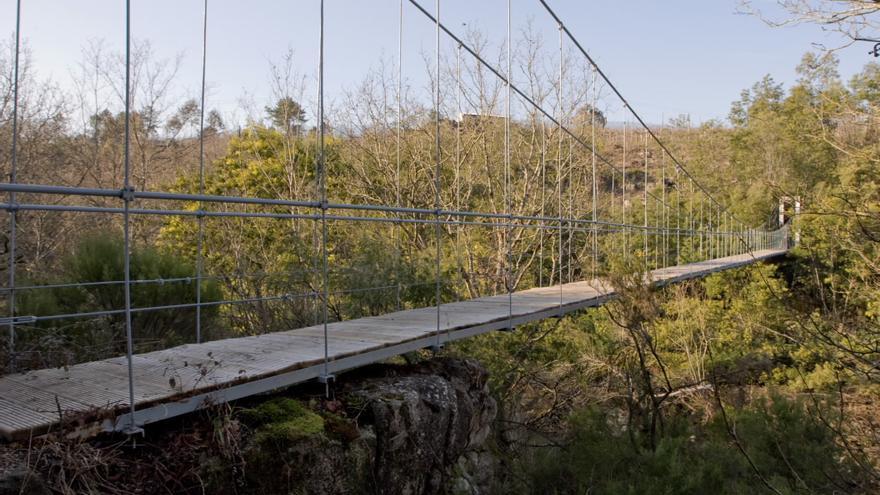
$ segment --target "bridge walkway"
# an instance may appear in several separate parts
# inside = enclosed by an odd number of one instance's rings
[[[331,360],[325,365],[324,330],[322,325],[269,334],[190,344],[134,356],[135,423],[140,426],[187,413],[208,405],[234,400],[329,375],[435,345],[600,305],[615,296],[614,289],[601,281],[595,280],[525,290],[514,293],[511,315],[506,294],[444,304],[440,308],[440,333],[437,332],[437,307],[429,307],[328,324],[327,352]],[[130,423],[129,390],[127,361],[124,356],[55,369],[44,369],[0,377],[0,439],[19,439],[63,426],[85,432],[122,430]],[[705,276],[714,272],[735,268],[784,254],[785,250],[762,250],[751,253],[659,269],[651,272],[652,283],[659,285]]]

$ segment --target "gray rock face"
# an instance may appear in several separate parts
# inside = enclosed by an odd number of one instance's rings
[[[244,419],[226,419],[237,427],[225,431],[236,432],[240,456],[219,455],[218,446],[205,439],[217,438],[216,424],[193,418],[192,432],[169,430],[153,437],[151,450],[129,449],[107,458],[118,465],[106,466],[111,471],[139,466],[141,481],[168,456],[182,460],[175,468],[184,473],[198,472],[197,479],[190,482],[193,492],[236,495],[244,493],[275,494],[354,494],[429,495],[447,493],[475,495],[490,493],[496,459],[484,448],[497,412],[496,402],[489,393],[487,372],[475,360],[437,359],[415,365],[401,366],[376,366],[344,375],[337,388],[338,400],[321,403],[314,399],[309,410],[295,394],[280,394],[263,402],[263,406],[273,400],[294,402],[300,405],[274,409],[272,421],[242,428]],[[50,493],[55,484],[44,468],[28,472],[21,462],[25,453],[8,450],[9,460],[0,455],[0,495]],[[122,492],[157,493],[157,489],[124,477],[117,488]],[[188,445],[192,450],[176,455],[181,445]],[[180,435],[190,435],[181,443]]]
[[[453,490],[459,493],[466,485],[468,493],[479,493],[478,483],[473,481],[486,479],[485,472],[478,476],[462,473],[462,469],[471,463],[458,462],[468,453],[475,459],[491,431],[491,426],[497,412],[497,406],[488,389],[486,371],[474,361],[443,359],[428,362],[416,368],[412,373],[365,380],[348,392],[350,403],[363,402],[364,411],[360,420],[371,425],[375,433],[374,478],[382,493],[408,495],[445,493]]]

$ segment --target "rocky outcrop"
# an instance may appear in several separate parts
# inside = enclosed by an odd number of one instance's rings
[[[439,359],[411,366],[380,366],[367,371],[370,377],[347,376],[338,384],[338,400],[355,429],[349,430],[336,414],[325,414],[322,434],[307,434],[306,429],[314,429],[314,422],[292,408],[271,425],[259,427],[245,451],[249,486],[258,488],[264,493],[377,493],[393,495],[426,495],[446,493],[487,493],[486,472],[492,473],[485,458],[475,464],[467,459],[479,460],[496,414],[496,403],[488,392],[486,371],[473,360]],[[468,473],[469,467],[478,467],[483,471],[478,475]]]
[[[0,493],[33,493],[90,491],[98,482],[111,491],[121,493],[310,494],[372,493],[397,495],[472,494],[490,493],[495,461],[485,448],[498,408],[487,387],[488,374],[476,361],[445,358],[409,365],[377,365],[341,376],[335,388],[336,398],[328,401],[308,385],[230,409],[222,408],[215,413],[194,415],[181,423],[147,430],[147,442],[139,447],[112,439],[96,440],[82,444],[68,444],[58,438],[36,441],[34,448],[47,453],[36,457],[36,470],[0,469]],[[9,453],[6,466],[24,465],[26,451],[0,448],[0,458]],[[54,480],[50,474],[76,472],[78,476]],[[99,462],[83,463],[82,449]],[[49,449],[36,448],[41,441]],[[111,475],[123,471],[127,476]]]
[[[367,380],[351,387],[347,394],[346,402],[350,404],[362,404],[363,412],[360,417],[364,425],[371,427],[375,438],[373,476],[383,493],[405,495],[446,493],[454,486],[460,489],[466,485],[468,492],[479,493],[481,487],[472,480],[486,479],[485,472],[480,477],[467,475],[464,456],[477,460],[491,431],[491,425],[497,411],[496,403],[488,392],[486,371],[474,361],[445,359],[428,362],[407,373]]]

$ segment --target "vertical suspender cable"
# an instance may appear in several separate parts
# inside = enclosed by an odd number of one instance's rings
[[[313,250],[312,263],[313,261],[312,272],[314,277],[320,277],[320,284],[323,288],[323,277],[318,275],[322,273],[321,239],[320,230],[321,216],[315,215],[312,225],[312,246]],[[320,308],[323,290],[317,287],[319,281],[316,280],[312,292],[314,324],[316,326],[321,325],[323,321],[322,312]],[[317,151],[317,143],[314,161],[314,171],[315,175],[314,188],[314,202],[321,204],[320,158]],[[315,112],[317,113],[315,128],[316,139],[319,132],[320,124],[320,108]],[[316,89],[315,98],[317,103],[321,98],[322,87],[318,84]],[[239,136],[241,132],[239,128]]]
[[[676,266],[681,264],[680,253],[681,214],[681,194],[679,180],[680,176],[679,172],[679,168],[675,165],[676,176],[675,180],[676,182],[675,186],[676,198],[676,241],[675,262]]]
[[[731,233],[730,217],[725,213],[722,223],[723,238],[723,247],[722,256],[725,257],[730,254],[730,231]]]
[[[573,142],[570,135],[568,137],[568,150],[567,159],[569,183],[567,198],[568,202],[568,218],[567,229],[568,227],[567,260],[568,283],[572,283],[574,279],[573,274],[574,265],[573,261],[575,258],[572,247],[574,240],[576,222],[572,221],[577,218],[574,212],[574,194],[576,190],[574,183],[576,177],[580,176],[575,174],[575,164],[573,152]],[[572,115],[575,107],[571,107]],[[569,121],[573,120],[569,114]]]
[[[463,165],[461,143],[461,139],[463,115],[462,96],[461,67],[461,54],[462,46],[460,42],[456,48],[456,105],[459,119],[456,126],[456,140],[455,177],[454,181],[455,187],[455,203],[457,211],[462,211],[461,198],[461,170]],[[456,237],[455,250],[457,257],[457,262],[461,267],[460,249],[461,235],[462,225],[456,225]]]
[[[325,136],[326,128],[324,110],[324,59],[325,25],[324,0],[320,0],[319,10],[319,49],[318,74],[318,179],[321,208],[321,223],[322,237],[321,241],[322,253],[322,297],[323,301],[322,314],[324,345],[324,364],[323,371],[325,386],[325,395],[329,397],[330,381],[332,377],[329,371],[329,346],[328,323],[329,313],[328,309],[329,301],[328,249],[327,206],[327,178],[325,148]]]
[[[557,207],[558,233],[558,273],[560,315],[563,302],[563,225],[562,192],[563,169],[562,162],[563,136],[562,122],[564,113],[563,106],[563,66],[564,62],[563,39],[563,32],[561,23],[558,24],[559,38],[559,67],[557,97],[558,114],[557,121],[558,142],[557,159]]]
[[[698,225],[699,243],[699,257],[701,261],[704,254],[704,232],[705,228],[704,223],[704,203],[703,196],[701,193],[700,198],[699,221]]]
[[[541,205],[540,216],[546,219],[546,157],[547,153],[546,138],[546,119],[536,112],[535,117],[541,119],[540,125],[541,127]],[[544,260],[545,254],[544,250],[545,236],[544,227],[546,227],[546,220],[542,220],[541,228],[539,239],[539,271],[538,269],[539,281],[538,286],[543,288],[544,282],[543,274],[544,270]]]
[[[124,184],[122,194],[124,209],[123,215],[124,247],[124,288],[125,310],[126,348],[130,409],[130,415],[128,428],[131,433],[137,432],[137,426],[135,420],[135,409],[133,367],[133,342],[130,259],[131,255],[130,242],[130,203],[133,198],[133,191],[130,184],[130,134],[131,108],[131,83],[130,79],[131,67],[131,32],[130,25],[131,11],[130,0],[126,0],[125,7],[125,63],[124,114],[125,118],[124,131]]]
[[[722,216],[720,211],[719,214],[719,257],[722,257],[726,256],[727,241],[726,230],[726,226],[727,220],[726,215]]]
[[[693,201],[694,193],[694,188],[693,181],[689,181],[690,187],[690,191],[688,199],[688,228],[689,232],[688,237],[690,241],[688,244],[689,262],[693,261],[695,248],[694,232],[696,228],[695,222]]]
[[[617,186],[615,169],[611,167],[610,171],[611,175],[610,194],[610,207],[608,212],[609,222],[616,222],[615,212],[616,200],[617,199],[616,190]],[[617,227],[609,227],[609,234],[612,240],[609,247],[613,249],[615,241],[621,237],[617,235]],[[608,139],[603,128],[602,136],[606,139]]]
[[[627,174],[626,170],[627,166],[627,123],[625,120],[623,130],[623,152],[622,175],[621,200],[621,223],[623,226],[623,243],[624,249],[622,254],[626,257],[628,250],[628,239],[629,231],[626,210],[626,190],[627,186],[626,182],[627,178]]]
[[[709,251],[708,255],[709,259],[718,257],[717,246],[717,229],[718,231],[717,222],[717,216],[715,211],[716,207],[712,206],[710,209],[710,222],[711,228],[709,242]]]
[[[644,253],[645,271],[647,276],[649,269],[649,257],[648,253],[649,245],[648,237],[649,233],[648,212],[648,135],[646,131],[645,135],[644,146],[644,174],[643,191],[644,195],[643,199],[644,207]]]
[[[727,236],[728,228],[728,218],[726,213],[720,221],[721,233],[721,257],[727,256],[728,244],[728,234]]]
[[[202,58],[200,105],[199,155],[199,195],[205,195],[205,152],[204,145],[205,123],[206,64],[207,32],[208,0],[204,0],[203,17]],[[203,272],[204,216],[198,215],[198,226],[196,273],[196,342],[200,343],[202,339],[201,316],[201,284]],[[200,213],[203,209],[204,205],[201,201],[199,207]]]
[[[668,220],[669,210],[667,202],[666,154],[661,153],[661,197],[660,214],[658,219],[659,223],[658,225],[662,230],[662,234],[660,238],[660,243],[662,247],[662,258],[658,257],[658,263],[662,263],[663,267],[668,266],[668,251],[667,247],[668,229]],[[665,122],[665,116],[661,116],[661,127],[658,132],[663,133]]]
[[[402,83],[403,25],[403,0],[400,0],[399,5],[398,40],[397,94],[396,156],[395,185],[395,200],[397,208],[401,207],[401,188],[400,183],[401,161],[402,106]],[[401,301],[401,292],[400,269],[402,261],[401,242],[401,231],[402,225],[396,221],[393,226],[395,242],[395,296],[396,308],[399,312],[402,308]]]
[[[611,176],[610,187],[610,205],[608,211],[608,217],[610,222],[615,223],[616,221],[615,213],[616,197],[617,199],[616,190],[617,185],[616,180],[616,172],[615,168],[611,168],[610,171]],[[610,246],[609,247],[613,249],[615,242],[619,237],[617,234],[617,226],[610,226],[608,229],[608,234],[611,238]],[[604,128],[602,134],[604,139],[608,139],[607,138]]]
[[[686,241],[688,246],[688,262],[694,261],[695,244],[694,233],[695,228],[694,205],[694,182],[693,178],[688,177],[690,188],[688,199],[688,233]],[[687,125],[687,131],[688,141],[690,141],[692,128],[690,119],[689,117]]]
[[[590,86],[592,94],[591,125],[591,178],[592,222],[592,247],[591,280],[596,278],[597,274],[598,250],[598,231],[597,227],[598,213],[597,209],[598,207],[598,189],[596,179],[596,129],[595,131],[596,122],[595,118],[597,101],[597,90],[596,86],[597,80],[595,69],[591,67],[591,82]]]
[[[8,335],[8,364],[10,371],[14,371],[16,367],[15,348],[16,343],[15,314],[16,302],[15,298],[16,270],[17,225],[16,194],[12,191],[9,196],[9,202],[12,207],[9,211],[10,215],[9,253],[8,264],[8,312],[9,316]],[[13,85],[12,132],[10,183],[17,183],[18,123],[19,89],[20,48],[21,0],[16,1],[15,47],[12,85]]]
[[[732,254],[733,242],[733,230],[734,228],[732,218],[730,215],[725,215],[725,243],[726,247],[725,252],[725,256],[729,256]]]
[[[505,211],[508,216],[505,239],[506,261],[506,273],[505,282],[508,295],[508,328],[512,328],[512,301],[513,279],[512,254],[512,227],[511,186],[511,81],[513,76],[512,71],[512,53],[511,22],[511,0],[507,0],[507,51],[506,104],[505,135],[505,186],[504,190],[505,198]]]
[[[714,238],[714,233],[712,230],[715,224],[715,219],[714,206],[710,203],[706,211],[706,238],[704,250],[705,250],[704,256],[705,256],[707,260],[712,259],[713,249],[712,239]]]
[[[655,200],[656,205],[655,214],[656,227],[655,244],[655,269],[659,269],[666,264],[663,262],[665,254],[663,251],[665,236],[665,229],[663,229],[663,218],[665,211],[665,202],[659,198]],[[666,188],[662,184],[661,187]]]
[[[435,264],[435,288],[437,347],[439,349],[440,345],[441,299],[441,229],[440,220],[441,198],[440,194],[441,180],[441,141],[440,100],[441,96],[440,87],[441,82],[440,67],[440,35],[441,31],[440,22],[440,0],[436,0],[435,4],[436,14],[435,53],[435,73],[436,77],[434,101],[435,121],[435,224],[436,251]]]
[[[736,226],[732,216],[728,215],[727,218],[727,256],[733,256],[736,245],[734,242],[733,236],[736,232]]]
[[[708,234],[708,252],[707,257],[710,259],[717,257],[717,245],[716,241],[717,237],[717,227],[716,220],[715,207],[714,205],[710,207],[709,214],[709,220],[710,230]]]
[[[545,0],[538,0],[547,12],[557,23],[559,29],[567,35],[574,45],[601,76],[611,89],[629,110],[636,119],[651,136],[658,145],[661,151],[668,155],[687,177],[695,182],[696,186],[705,194],[708,200],[735,220],[731,212],[717,201],[702,184],[697,181],[684,166],[671,152],[668,148],[650,128],[628,102],[605,74],[598,66],[595,61],[563,23],[560,18]],[[668,224],[668,215],[664,209],[665,227],[663,231],[656,233],[656,237],[663,236],[664,260],[667,255],[666,247]],[[664,202],[663,208],[669,208]],[[660,245],[659,238],[655,245]]]
[[[741,239],[742,239],[743,232],[740,223],[736,221],[735,226],[734,249],[734,254],[736,255],[741,254],[741,248],[743,243]]]

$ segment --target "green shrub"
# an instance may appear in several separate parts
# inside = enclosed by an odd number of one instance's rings
[[[569,420],[570,434],[565,449],[543,450],[529,461],[529,493],[667,494],[713,493],[717,495],[765,492],[766,488],[744,455],[738,450],[719,414],[707,424],[693,424],[680,417],[671,418],[666,430],[652,451],[639,431],[627,432],[608,411],[590,409],[576,414]],[[825,493],[840,492],[842,487],[854,488],[857,474],[844,458],[830,431],[814,419],[800,401],[774,397],[744,408],[728,411],[728,418],[735,429],[739,441],[765,480],[781,493]]]
[[[123,242],[118,235],[104,233],[90,236],[80,241],[72,253],[61,260],[58,273],[43,277],[37,277],[25,283],[37,285],[62,284],[76,282],[77,286],[19,291],[17,314],[39,316],[112,311],[117,313],[104,316],[76,317],[40,322],[35,329],[21,328],[19,334],[20,346],[44,357],[47,365],[105,357],[123,352],[125,344],[124,310],[125,306],[124,284],[119,283],[101,284],[124,280]],[[196,311],[194,307],[132,312],[133,334],[138,352],[194,341]],[[136,247],[131,250],[130,275],[132,281],[194,277],[194,266],[173,253],[161,251],[151,247]],[[158,283],[134,283],[131,287],[132,308],[193,304],[196,300],[195,282],[190,280]],[[203,302],[220,300],[220,290],[214,281],[203,281],[201,288]],[[202,327],[207,334],[211,331],[217,312],[217,307],[202,307]]]

